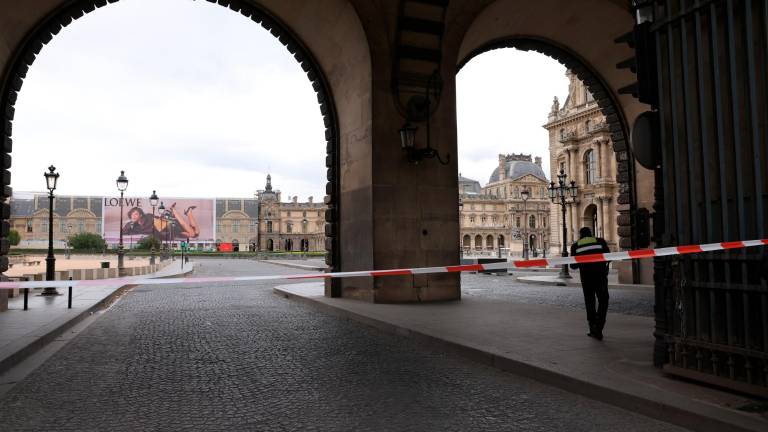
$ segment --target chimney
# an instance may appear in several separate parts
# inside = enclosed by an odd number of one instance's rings
[[[309,196],[308,199],[308,203],[311,204],[313,203],[313,196]]]
[[[298,197],[299,196],[293,196],[292,202],[295,204],[296,202],[297,204]]]
[[[504,155],[503,154],[499,154],[499,176],[498,180],[500,181],[506,178],[505,168],[506,164],[506,159]]]
[[[540,167],[542,167],[542,158],[537,156],[536,158],[535,156],[535,164],[539,166]]]

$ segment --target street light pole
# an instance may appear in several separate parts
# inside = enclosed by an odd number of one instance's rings
[[[55,172],[55,167],[51,165],[48,172],[45,172],[44,175],[49,193],[49,208],[48,241],[48,253],[46,259],[46,280],[51,281],[55,279],[55,258],[53,252],[53,210],[54,192],[59,174]],[[47,296],[60,295],[55,287],[46,287],[40,295]]]
[[[527,201],[530,196],[530,193],[526,187],[521,192],[521,196],[524,204],[523,223],[523,259],[528,259],[528,234],[527,205]]]
[[[154,245],[156,240],[154,223],[155,221],[155,208],[158,202],[158,197],[155,190],[153,190],[152,194],[149,199],[150,199],[150,203],[152,207],[152,229],[151,246],[150,265],[155,265],[155,249]]]
[[[120,202],[119,200],[120,209],[119,242],[118,249],[118,276],[120,277],[124,276],[124,260],[123,229],[123,200],[124,192],[127,188],[128,184],[128,180],[121,169],[121,173],[116,181],[117,187],[120,192]]]
[[[567,176],[562,168],[558,176],[558,187],[554,182],[550,182],[549,193],[551,201],[561,206],[563,220],[562,243],[563,248],[562,253],[563,258],[568,256],[568,250],[566,240],[567,235],[566,212],[566,205],[574,203],[578,193],[578,189],[574,181],[570,181],[570,186],[567,181]],[[568,265],[564,264],[559,275],[560,278],[566,279],[571,278],[568,269]],[[567,198],[571,198],[570,202]]]

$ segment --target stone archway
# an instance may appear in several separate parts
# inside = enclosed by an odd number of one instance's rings
[[[595,99],[605,117],[611,131],[614,150],[618,166],[619,197],[617,201],[627,205],[626,209],[619,213],[617,221],[621,238],[620,243],[624,249],[632,248],[632,225],[629,217],[637,206],[634,182],[634,163],[631,153],[627,150],[628,134],[629,128],[618,103],[609,91],[601,78],[574,53],[554,42],[533,36],[516,36],[492,41],[478,47],[466,55],[459,63],[458,68],[460,69],[475,57],[481,54],[495,49],[510,48],[526,51],[536,51],[548,56],[563,64],[577,76],[583,82]]]
[[[360,146],[370,141],[370,135],[359,139],[349,133],[370,128],[370,113],[366,113],[370,99],[371,68],[368,41],[357,13],[348,1],[339,1],[331,5],[309,2],[300,6],[277,0],[267,0],[256,3],[250,0],[226,0],[218,4],[244,16],[271,32],[295,58],[312,83],[325,127],[327,179],[326,194],[326,262],[332,270],[342,270],[342,255],[339,240],[348,227],[342,227],[340,216],[342,201],[340,168],[342,151],[351,145]],[[3,53],[0,57],[0,114],[2,118],[0,136],[4,154],[2,166],[3,198],[10,197],[10,153],[12,149],[12,125],[16,100],[28,70],[45,45],[67,25],[93,11],[118,0],[54,0],[49,2],[19,8],[13,12],[13,22],[3,21],[0,37]],[[0,249],[0,272],[7,270],[7,247]],[[344,102],[341,107],[335,104],[334,92],[344,93]],[[329,295],[340,296],[340,287],[334,286],[328,291]],[[3,204],[3,219],[9,218],[7,204]],[[338,56],[339,45],[345,46],[345,56]],[[304,20],[303,16],[313,16],[312,24]],[[3,228],[1,235],[7,237],[8,230]],[[1,6],[1,11],[12,6]],[[326,75],[326,71],[333,71],[332,75]]]

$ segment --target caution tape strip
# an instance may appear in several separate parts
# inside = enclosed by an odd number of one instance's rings
[[[122,278],[91,280],[26,281],[10,282],[0,282],[0,289],[33,288],[53,287],[57,288],[72,287],[139,285],[158,285],[188,283],[211,283],[280,280],[315,279],[393,276],[497,270],[516,268],[520,269],[561,265],[618,261],[665,256],[682,255],[744,248],[768,245],[768,239],[761,239],[659,248],[594,254],[577,256],[534,259],[495,263],[401,269],[355,271],[328,273],[281,275],[249,276],[239,276],[172,278],[159,279],[140,276]]]

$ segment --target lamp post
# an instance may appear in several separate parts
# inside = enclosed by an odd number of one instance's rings
[[[158,197],[154,189],[149,199],[152,207],[152,231],[151,244],[150,265],[155,265],[155,249],[154,245],[156,240],[155,233],[154,223],[155,219],[155,209],[158,203]]]
[[[160,212],[161,226],[161,232],[164,228],[167,232],[167,225],[164,221],[164,217],[165,209],[163,202],[161,200],[158,210]],[[165,260],[166,258],[166,250],[165,239],[161,239],[161,261]]]
[[[523,201],[524,205],[523,222],[523,259],[528,259],[528,243],[527,226],[528,222],[527,217],[527,201],[530,197],[530,193],[526,187],[521,192],[521,197]]]
[[[120,277],[124,276],[124,254],[123,235],[122,231],[123,225],[123,198],[124,192],[127,188],[128,184],[128,180],[121,169],[121,173],[116,182],[117,187],[120,192],[120,199],[119,201],[120,209],[119,241],[117,255],[118,253],[118,274]]]
[[[49,192],[49,201],[48,246],[48,253],[46,259],[46,280],[55,280],[55,258],[53,252],[53,210],[54,192],[59,174],[55,172],[55,168],[52,164],[48,169],[50,171],[43,173],[46,180],[47,188]],[[60,295],[55,287],[46,287],[40,295],[47,296]]]
[[[71,250],[70,252],[71,245],[70,242],[71,238],[72,226],[71,224],[68,224],[66,228],[66,233],[67,237],[66,244],[66,259],[70,259]]]
[[[568,252],[566,240],[567,235],[566,214],[566,205],[574,203],[578,193],[578,189],[574,181],[570,181],[570,186],[567,181],[567,176],[562,168],[558,176],[558,187],[554,182],[550,182],[549,195],[552,202],[561,206],[563,222],[562,243],[563,247],[562,254],[563,258],[568,256]],[[564,264],[558,277],[565,279],[571,278],[568,269],[568,265]]]
[[[174,228],[175,224],[173,220],[169,220],[168,223],[167,235],[168,239],[168,244],[170,256],[173,262],[174,261],[175,261],[174,251],[173,247],[173,243],[174,237],[173,239],[172,231]]]

